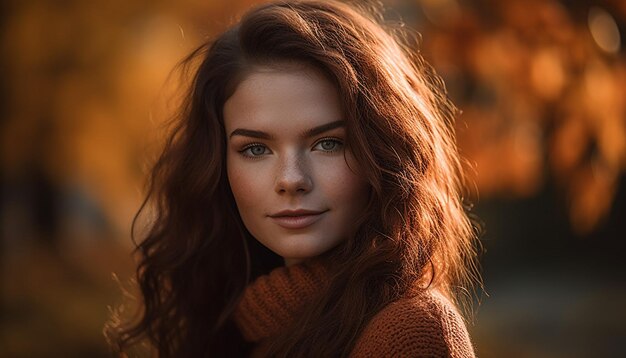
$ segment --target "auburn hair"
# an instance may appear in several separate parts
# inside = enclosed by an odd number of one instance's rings
[[[246,355],[248,349],[231,318],[240,296],[252,279],[280,265],[280,259],[256,242],[247,231],[239,215],[226,174],[223,106],[243,78],[256,68],[298,62],[321,70],[337,85],[345,117],[348,145],[371,189],[370,199],[355,236],[324,255],[332,265],[332,276],[327,290],[299,313],[301,318],[270,343],[269,356],[348,356],[366,323],[381,309],[409,292],[417,281],[422,289],[436,288],[458,305],[463,292],[479,280],[475,257],[478,230],[464,201],[465,187],[462,162],[457,149],[454,134],[455,109],[446,96],[442,82],[409,45],[405,32],[385,27],[377,10],[333,1],[274,1],[251,9],[239,22],[214,40],[199,47],[183,61],[183,67],[192,66],[195,74],[171,135],[151,173],[147,198],[138,215],[149,209],[155,213],[147,233],[135,248],[140,260],[137,271],[137,283],[142,296],[142,310],[137,320],[126,322],[112,320],[106,332],[115,349],[122,353],[141,340],[147,340],[162,357],[183,357]]]

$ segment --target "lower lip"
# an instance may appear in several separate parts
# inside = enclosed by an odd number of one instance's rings
[[[280,226],[287,229],[302,229],[307,227],[313,224],[319,220],[324,213],[312,215],[294,216],[270,217],[274,222]]]

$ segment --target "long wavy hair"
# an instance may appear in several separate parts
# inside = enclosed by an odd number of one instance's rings
[[[280,259],[259,245],[246,229],[238,213],[226,173],[223,105],[243,78],[255,68],[296,61],[322,70],[337,86],[346,119],[347,143],[371,189],[370,201],[358,225],[357,234],[327,254],[333,273],[328,289],[300,312],[299,319],[271,342],[269,356],[348,356],[366,323],[385,306],[408,293],[417,281],[422,289],[436,288],[458,305],[461,294],[479,280],[476,264],[477,231],[463,197],[466,193],[462,162],[457,150],[453,126],[457,112],[447,98],[441,81],[415,52],[403,32],[385,27],[379,11],[333,1],[275,1],[250,10],[238,23],[210,42],[201,46],[183,61],[183,67],[192,66],[195,74],[175,126],[150,176],[148,196],[139,214],[149,208],[155,214],[148,231],[135,249],[140,259],[136,278],[142,297],[140,316],[134,321],[111,324],[107,331],[112,344],[120,353],[146,338],[161,357],[184,357],[246,355],[248,349],[231,318],[239,298],[252,279],[280,265]]]

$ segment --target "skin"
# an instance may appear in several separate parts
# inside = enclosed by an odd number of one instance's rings
[[[368,200],[369,186],[358,174],[357,164],[345,143],[346,134],[338,91],[322,73],[305,65],[288,64],[275,68],[256,68],[241,82],[224,106],[224,120],[227,139],[227,174],[239,212],[247,229],[258,241],[285,259],[286,265],[295,264],[322,254],[354,236],[356,218],[361,216]],[[323,212],[314,223],[304,228],[286,228],[281,226],[270,216],[284,210],[307,209]],[[308,131],[331,123],[331,129],[309,135],[304,135]],[[249,131],[264,132],[263,138]]]

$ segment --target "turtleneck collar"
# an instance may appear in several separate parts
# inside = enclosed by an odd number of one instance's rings
[[[320,291],[328,281],[328,272],[323,260],[312,260],[289,266],[278,267],[268,274],[259,277],[247,287],[234,313],[234,320],[246,340],[252,342],[258,342],[275,334],[293,320],[295,315],[306,303],[310,301],[311,297]]]

